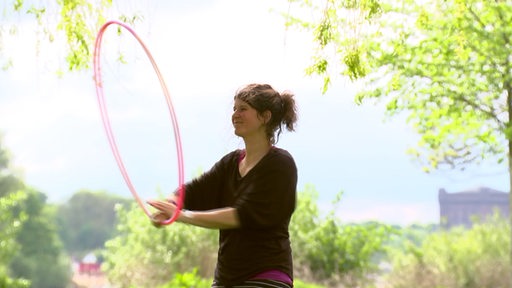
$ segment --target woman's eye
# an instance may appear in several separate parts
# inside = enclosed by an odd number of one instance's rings
[[[236,112],[236,111],[241,112],[246,111],[247,109],[247,107],[233,107],[233,111]]]

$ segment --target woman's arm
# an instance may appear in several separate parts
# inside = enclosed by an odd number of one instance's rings
[[[194,211],[182,210],[177,220],[177,221],[188,224],[205,228],[214,229],[232,229],[240,227],[240,223],[238,217],[237,210],[231,207],[223,208],[205,211]]]
[[[182,210],[176,220],[179,222],[210,229],[232,229],[240,227],[240,224],[236,208],[228,207],[223,208],[203,211],[194,211]],[[168,201],[150,200],[148,204],[160,211],[168,215],[173,215],[176,207],[173,203]]]

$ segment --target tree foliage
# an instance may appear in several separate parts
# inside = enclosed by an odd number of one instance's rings
[[[39,36],[38,45],[42,43],[59,44],[64,43],[66,52],[63,59],[68,66],[66,70],[71,71],[85,70],[90,68],[96,32],[105,21],[110,12],[112,14],[112,0],[47,0],[41,1],[11,0],[4,3],[4,18],[0,20],[0,44],[3,37],[1,32],[5,30],[11,33],[17,33],[17,25],[16,21],[21,21],[8,17],[14,14],[21,15],[24,21],[31,24],[36,29]],[[140,15],[133,11],[129,11],[128,15],[122,13],[117,17],[124,22],[132,24],[141,19]],[[9,55],[2,55],[2,46],[0,45],[0,54],[8,59],[3,66],[5,69],[13,65],[12,60],[9,60]],[[61,74],[64,71],[55,71]]]
[[[26,220],[26,215],[20,214],[17,216],[13,215],[12,211],[19,201],[23,201],[26,195],[22,191],[15,193],[11,193],[8,195],[0,196],[0,287],[9,287],[20,288],[29,287],[30,281],[23,279],[14,279],[10,274],[9,264],[20,248],[19,244],[16,241],[16,236],[24,220]]]
[[[25,186],[23,181],[11,166],[9,153],[0,140],[0,279],[0,287],[49,287],[65,287],[68,281],[69,265],[64,262],[59,240],[54,227],[53,217],[46,212],[45,196]],[[41,265],[41,263],[51,263],[54,265]]]
[[[69,279],[69,264],[66,260],[55,226],[54,215],[46,202],[46,196],[42,193],[27,187],[17,171],[11,166],[10,155],[0,139],[0,275],[0,287],[56,287],[66,287]],[[52,265],[41,265],[41,263],[52,263]]]
[[[426,155],[424,165],[426,170],[443,166],[454,167],[464,167],[468,163],[496,157],[502,162],[506,158],[507,140],[510,136],[508,113],[510,109],[507,101],[512,97],[511,63],[509,57],[511,45],[512,30],[509,24],[512,19],[512,6],[505,1],[486,1],[476,0],[466,1],[452,0],[446,1],[432,0],[419,2],[410,0],[396,1],[380,1],[368,6],[365,1],[326,1],[318,8],[312,5],[318,1],[297,1],[316,11],[317,20],[293,18],[292,24],[307,27],[314,36],[319,49],[314,58],[322,60],[313,64],[308,71],[330,79],[331,75],[340,72],[360,81],[363,88],[357,96],[357,102],[373,99],[385,101],[389,115],[407,112],[408,121],[417,131],[421,137],[418,147],[410,151],[414,156]],[[354,2],[354,6],[346,5]]]
[[[18,171],[17,171],[12,167],[10,162],[11,156],[10,151],[3,144],[2,136],[0,133],[0,197],[4,197],[11,193],[13,193],[24,188],[24,184]]]
[[[2,138],[0,136],[0,287],[28,287],[30,283],[27,279],[17,278],[12,276],[9,266],[13,258],[21,249],[20,245],[17,241],[16,237],[21,229],[23,224],[27,219],[27,213],[18,209],[18,203],[25,201],[27,195],[22,189],[24,185],[11,167],[9,150],[3,146]]]
[[[373,19],[380,15],[382,9],[380,0],[343,0],[339,1],[329,0],[316,1],[302,0],[288,0],[290,7],[288,12],[284,14],[287,26],[295,27],[310,33],[313,42],[317,44],[317,48],[312,58],[312,64],[305,69],[308,75],[318,74],[323,76],[324,81],[322,91],[326,93],[331,83],[331,76],[339,73],[355,80],[367,75],[368,69],[362,54],[362,29]]]
[[[20,247],[19,252],[14,256],[10,262],[10,270],[12,275],[17,278],[30,279],[32,288],[59,287],[66,288],[70,278],[70,268],[69,258],[64,254],[64,250],[58,235],[55,223],[55,217],[51,207],[46,202],[46,196],[42,193],[28,188],[24,190],[25,195],[25,199],[18,202],[14,210],[15,214],[26,215],[26,219],[21,226],[16,236],[16,240]],[[52,265],[41,265],[41,263],[52,263]]]
[[[129,205],[131,201],[121,197],[110,195],[105,192],[95,192],[86,190],[82,190],[74,194],[68,201],[57,208],[57,220],[59,224],[59,234],[64,244],[67,251],[72,255],[80,257],[91,251],[103,249],[106,241],[114,237],[115,228],[117,223],[117,218],[115,208],[116,204],[125,205]]]
[[[2,266],[8,264],[10,260],[14,255],[19,247],[15,240],[15,237],[21,226],[24,220],[26,220],[26,214],[22,213],[14,213],[17,203],[22,201],[26,198],[26,194],[22,190],[18,190],[23,187],[22,181],[12,172],[12,168],[10,166],[10,157],[8,149],[2,145],[3,142],[0,136],[0,249],[0,270],[3,270]]]

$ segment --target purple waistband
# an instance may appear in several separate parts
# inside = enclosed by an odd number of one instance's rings
[[[291,284],[293,283],[292,279],[285,273],[281,271],[277,270],[268,270],[251,277],[251,279],[265,279],[279,281],[284,283]]]

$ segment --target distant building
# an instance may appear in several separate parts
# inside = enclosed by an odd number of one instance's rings
[[[109,288],[114,287],[109,284],[108,279],[101,270],[101,263],[93,253],[88,253],[84,258],[79,261],[74,260],[73,267],[73,273],[70,287],[77,288]]]
[[[78,268],[76,272],[80,274],[100,274],[101,272],[101,264],[97,259],[97,258],[93,253],[89,253],[79,262],[77,266]]]
[[[504,217],[508,217],[510,212],[509,203],[509,193],[499,191],[484,187],[455,193],[448,193],[443,189],[439,189],[440,218],[442,227],[449,228],[459,226],[471,227],[475,217],[481,221],[485,221],[486,218],[492,215],[497,211]]]

